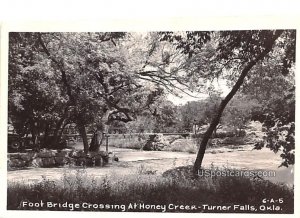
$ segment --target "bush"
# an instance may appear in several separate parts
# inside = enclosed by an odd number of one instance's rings
[[[221,138],[230,137],[234,137],[235,135],[236,134],[232,131],[219,131],[215,134],[217,135],[214,135],[214,138]]]
[[[169,143],[170,144],[171,144],[177,140],[179,139],[183,139],[185,138],[179,135],[167,135],[165,136],[164,137],[165,141]]]
[[[198,149],[196,142],[196,140],[192,139],[178,139],[164,149],[164,150],[176,152],[184,152],[193,153],[193,154],[197,153]]]
[[[115,138],[109,139],[109,145],[113,147],[121,148],[136,149],[141,149],[144,143],[145,143],[145,139],[140,138],[136,137],[128,137],[126,138]]]
[[[242,145],[246,143],[244,139],[244,137],[226,137],[224,139],[220,140],[220,143],[223,144],[240,145]]]

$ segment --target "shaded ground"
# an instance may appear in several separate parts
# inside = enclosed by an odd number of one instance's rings
[[[104,167],[94,168],[86,168],[87,173],[95,177],[100,177],[109,174],[129,174],[134,173],[142,169],[147,170],[150,172],[161,173],[172,168],[180,166],[191,165],[197,155],[181,152],[155,151],[146,151],[115,148],[110,148],[119,158],[120,162],[115,162]],[[292,185],[294,180],[293,173],[293,167],[289,168],[278,168],[281,162],[281,158],[278,155],[267,149],[263,149],[259,151],[253,149],[252,151],[250,146],[237,150],[222,148],[208,151],[204,158],[203,166],[208,168],[212,165],[216,167],[232,167],[242,169],[276,171],[276,176],[265,178],[275,182],[280,182]],[[43,175],[48,179],[60,179],[65,172],[74,172],[79,168],[71,168],[65,167],[63,168],[33,168],[22,170],[8,171],[7,178],[9,182],[15,181],[34,182],[41,180]]]

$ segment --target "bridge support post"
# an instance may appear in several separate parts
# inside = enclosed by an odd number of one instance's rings
[[[106,141],[106,152],[108,152],[108,141],[109,135],[105,135]]]

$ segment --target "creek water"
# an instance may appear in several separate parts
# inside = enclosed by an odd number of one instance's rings
[[[264,177],[264,178],[276,183],[283,183],[292,186],[294,183],[294,167],[282,167],[278,168],[281,162],[280,154],[275,154],[268,149],[256,150],[252,150],[250,146],[246,146],[242,149],[229,149],[223,148],[212,150],[208,150],[204,157],[203,164],[204,168],[218,167],[223,168],[231,168],[247,170],[260,170],[266,172],[274,172],[275,176]],[[123,175],[136,173],[141,167],[158,174],[175,167],[191,165],[195,159],[196,155],[182,152],[160,151],[148,151],[114,148],[110,148],[119,158],[119,162],[114,162],[103,167],[84,168],[87,174],[96,178],[111,174]],[[8,182],[21,182],[30,183],[40,181],[45,177],[50,180],[61,179],[65,172],[72,173],[79,169],[75,167],[63,167],[59,168],[30,168],[21,170],[7,171],[7,178]]]

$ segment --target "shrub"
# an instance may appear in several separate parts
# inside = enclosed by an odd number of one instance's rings
[[[245,144],[245,141],[243,137],[226,137],[219,142],[222,144],[228,144],[237,145],[241,145]]]
[[[143,139],[136,137],[128,137],[126,138],[115,138],[109,139],[109,145],[113,147],[122,148],[137,149],[141,149],[144,143],[145,143],[145,139]]]
[[[176,152],[184,152],[193,153],[193,154],[197,153],[198,149],[195,139],[178,139],[164,149],[164,150]]]
[[[181,139],[185,138],[179,135],[167,135],[165,136],[164,137],[165,141],[166,141],[170,144],[171,144],[177,140],[180,139]]]

